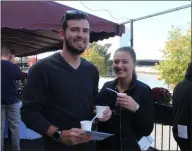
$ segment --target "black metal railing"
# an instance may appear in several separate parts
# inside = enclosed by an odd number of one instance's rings
[[[152,136],[154,137],[154,141],[153,146],[155,149],[162,150],[170,150],[168,151],[175,150],[180,150],[178,145],[173,136],[172,128],[173,124],[173,107],[170,105],[166,105],[162,104],[154,103],[154,121],[155,119],[154,129],[151,135]]]
[[[159,124],[155,123],[154,125],[154,129],[152,133],[151,132],[151,136],[154,138],[154,142],[152,146],[152,147],[158,150],[166,150],[170,151],[174,150],[175,151],[175,150],[179,151],[180,150],[176,141],[174,140],[172,130],[172,126],[168,125]]]

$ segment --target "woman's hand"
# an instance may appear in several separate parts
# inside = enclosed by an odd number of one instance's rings
[[[133,112],[136,112],[137,110],[137,102],[130,96],[129,96],[125,93],[119,93],[118,97],[117,98],[117,105],[121,105],[120,106]]]
[[[97,120],[104,122],[105,121],[107,121],[111,118],[112,112],[110,108],[110,107],[107,106],[103,113],[103,117],[100,119]]]

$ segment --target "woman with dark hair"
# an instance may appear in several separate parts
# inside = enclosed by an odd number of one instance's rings
[[[175,88],[173,94],[173,104],[174,114],[173,131],[173,135],[180,148],[182,151],[184,150],[189,151],[187,150],[192,150],[192,62],[190,62],[187,70],[185,75],[185,79],[178,84]],[[179,135],[179,133],[181,134],[182,133],[182,129],[186,129],[187,133],[187,137],[183,137]]]
[[[136,60],[136,55],[132,47],[124,47],[117,49],[114,55],[113,67],[117,77],[115,80],[111,81],[105,83],[98,95],[96,102],[97,105],[106,105],[110,106],[110,107],[113,112],[111,117],[109,121],[105,122],[98,122],[98,131],[110,133],[116,134],[113,136],[105,139],[105,140],[97,142],[97,149],[104,150],[118,149],[125,150],[140,150],[138,142],[142,136],[146,136],[150,135],[153,129],[153,107],[152,92],[150,87],[142,82],[138,80],[135,72]],[[115,93],[108,90],[107,88],[113,89],[119,93],[118,95]]]

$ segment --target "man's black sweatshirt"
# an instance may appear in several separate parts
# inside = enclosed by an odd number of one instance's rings
[[[21,110],[21,116],[23,121],[26,125],[29,128],[44,136],[45,140],[45,148],[53,143],[55,150],[58,143],[58,148],[66,148],[66,146],[54,141],[46,136],[46,132],[51,125],[55,126],[62,130],[67,130],[73,128],[80,128],[80,120],[89,120],[92,118],[94,99],[97,94],[98,90],[98,86],[99,74],[97,68],[93,65],[84,59],[81,59],[81,63],[79,67],[75,69],[66,62],[63,58],[60,53],[56,53],[51,56],[41,60],[32,66],[29,72],[27,82],[24,89],[23,98],[23,104]]]

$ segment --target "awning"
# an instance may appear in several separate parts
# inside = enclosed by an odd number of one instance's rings
[[[67,10],[73,10],[75,9],[55,2],[47,1],[1,1],[1,37],[3,42],[7,43],[10,47],[16,51],[16,55],[20,57],[23,56],[34,55],[39,53],[57,50],[62,48],[62,42],[60,38],[57,34],[60,28],[60,24],[61,18]],[[110,37],[117,36],[121,36],[125,31],[125,26],[97,17],[93,15],[89,15],[90,19],[91,33],[90,42],[106,39]]]

